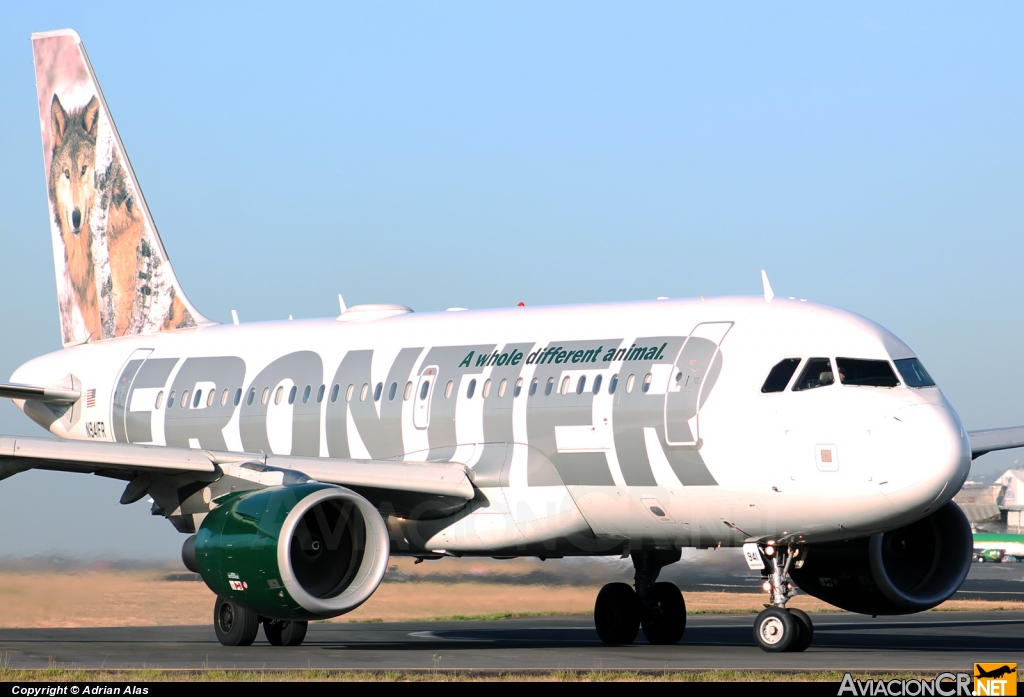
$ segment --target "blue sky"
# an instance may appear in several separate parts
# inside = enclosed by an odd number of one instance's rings
[[[212,319],[228,321],[233,307],[244,320],[332,315],[339,291],[351,302],[401,302],[420,310],[760,292],[759,269],[767,269],[777,292],[849,308],[881,322],[913,346],[971,429],[1024,423],[1022,224],[1024,220],[1024,7],[1010,3],[715,4],[493,3],[200,4],[90,3],[0,5],[0,191],[4,268],[0,276],[1,378],[35,355],[60,347],[29,33],[71,26],[81,34],[180,281],[192,302]],[[181,541],[166,522],[150,517],[144,503],[119,508],[120,485],[85,476],[26,473],[0,483],[0,530],[0,557],[47,554],[174,558]],[[0,404],[0,434],[39,434],[40,430],[6,402]],[[1017,457],[1002,453],[978,461],[981,469],[998,469]]]

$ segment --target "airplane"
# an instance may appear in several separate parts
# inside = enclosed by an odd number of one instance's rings
[[[986,670],[977,665],[976,670],[976,677],[983,678],[999,678],[1003,676],[1016,671],[1016,668],[1005,664],[997,668],[990,670]]]
[[[26,362],[0,391],[55,438],[0,437],[0,479],[32,468],[94,474],[124,481],[123,505],[151,497],[153,515],[165,517],[183,536],[182,561],[215,592],[214,631],[224,646],[252,645],[261,627],[271,645],[299,645],[310,621],[343,615],[373,596],[391,558],[621,556],[634,562],[635,584],[607,583],[595,599],[594,622],[601,641],[628,645],[642,634],[652,644],[677,644],[686,629],[686,602],[676,585],[657,581],[662,568],[679,560],[682,548],[742,547],[747,565],[761,570],[769,602],[754,622],[754,639],[767,652],[803,651],[812,643],[813,625],[806,613],[786,606],[798,589],[846,610],[873,615],[920,612],[940,604],[957,590],[969,570],[973,545],[969,521],[951,500],[967,477],[973,456],[1024,444],[1024,428],[969,433],[913,350],[886,328],[854,312],[775,295],[764,271],[758,296],[416,313],[404,305],[342,305],[336,318],[221,324],[206,319],[188,300],[172,268],[80,38],[72,29],[32,35],[63,349]]]
[[[975,555],[979,562],[988,561],[1017,560],[1024,559],[1024,535],[1003,533],[975,532],[973,536]]]

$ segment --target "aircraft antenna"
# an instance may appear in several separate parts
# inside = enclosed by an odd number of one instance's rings
[[[766,271],[762,269],[761,272],[761,276],[765,301],[769,303],[771,302],[775,295],[767,275]]]

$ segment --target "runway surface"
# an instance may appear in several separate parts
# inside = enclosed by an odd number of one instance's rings
[[[683,642],[674,646],[650,646],[641,639],[631,646],[611,647],[600,644],[590,616],[489,621],[397,623],[312,623],[304,646],[291,648],[272,647],[261,636],[252,647],[229,648],[218,645],[211,626],[84,629],[0,629],[0,650],[12,668],[44,668],[54,665],[70,668],[203,668],[247,669],[314,668],[379,670],[396,669],[683,669],[706,668],[751,669],[953,670],[970,668],[974,661],[1010,662],[1024,659],[1024,612],[929,612],[907,617],[876,618],[840,613],[814,614],[815,634],[813,646],[804,654],[766,654],[755,646],[752,636],[753,615],[690,615]]]

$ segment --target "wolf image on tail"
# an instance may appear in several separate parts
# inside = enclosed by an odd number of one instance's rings
[[[82,45],[75,31],[63,30],[32,35],[47,181],[63,345],[190,327],[209,323],[187,300],[178,283],[150,215]]]
[[[99,107],[98,101],[94,96],[86,106],[68,113],[54,93],[51,108],[51,129],[53,148],[48,179],[48,190],[55,224],[63,241],[66,267],[73,303],[67,311],[77,312],[90,338],[101,338],[99,309],[94,261],[92,251],[92,236],[88,218],[95,202],[95,152]]]

